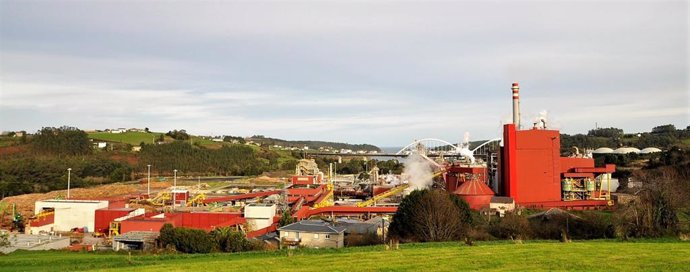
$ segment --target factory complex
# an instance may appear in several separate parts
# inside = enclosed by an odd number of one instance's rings
[[[221,192],[208,192],[193,186],[175,186],[152,192],[140,193],[106,199],[48,199],[35,202],[34,215],[25,229],[27,234],[55,236],[60,233],[75,232],[91,234],[103,242],[89,245],[91,249],[107,244],[114,249],[145,249],[153,245],[160,229],[165,224],[208,231],[227,227],[244,233],[247,238],[259,239],[280,247],[343,247],[345,236],[367,233],[385,236],[387,226],[403,197],[415,188],[409,175],[380,174],[378,168],[368,170],[368,180],[359,180],[354,177],[335,173],[332,165],[321,166],[309,159],[302,159],[296,166],[294,175],[287,177],[286,182],[269,186],[249,184],[241,190],[228,190]],[[469,154],[461,156],[429,156],[435,151],[419,145],[410,156],[421,156],[429,163],[431,184],[430,188],[447,191],[465,200],[472,209],[487,214],[501,215],[518,207],[533,209],[605,209],[614,205],[611,173],[615,172],[615,164],[596,166],[593,158],[585,154],[561,157],[560,131],[548,128],[545,121],[524,128],[520,123],[520,89],[518,83],[513,83],[511,90],[513,105],[513,123],[503,125],[503,131],[494,147],[484,154]],[[280,225],[283,216],[292,216],[291,224]],[[327,167],[328,171],[321,171],[319,167]]]

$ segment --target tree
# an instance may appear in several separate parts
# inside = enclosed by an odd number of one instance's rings
[[[183,130],[176,130],[170,131],[164,135],[166,135],[169,136],[176,140],[189,140],[191,135],[187,134],[186,130],[182,129]]]
[[[465,236],[471,222],[471,214],[469,210],[469,206],[462,200],[444,191],[436,190],[416,190],[406,197],[401,202],[390,226],[390,236],[396,238],[415,241],[446,241],[459,239]]]
[[[224,136],[223,139],[224,142],[236,142],[242,144],[246,143],[245,142],[245,139],[241,137],[237,136]]]
[[[674,134],[676,133],[676,129],[674,125],[670,124],[667,125],[657,126],[652,129],[652,133],[655,134]]]
[[[162,247],[167,247],[171,245],[178,251],[186,253],[208,253],[214,248],[214,243],[209,234],[202,230],[195,229],[174,227],[170,224],[164,224],[160,231],[160,234],[158,239]]]
[[[150,133],[150,131],[148,127],[145,127],[144,132],[149,133]]]
[[[245,234],[241,232],[235,231],[228,227],[214,229],[210,234],[213,239],[216,243],[217,249],[223,252],[240,252],[253,250],[257,248],[246,238]]]
[[[165,248],[169,246],[174,246],[175,234],[174,228],[172,224],[167,223],[165,224],[164,224],[160,230],[160,234],[158,238],[159,243],[162,248]]]
[[[7,232],[1,231],[0,234],[0,248],[5,247],[9,247],[11,244],[9,240],[9,233]]]
[[[290,213],[290,209],[285,209],[283,212],[279,221],[279,226],[281,227],[294,223],[295,221],[291,214]]]
[[[46,127],[37,132],[32,139],[32,147],[34,151],[41,154],[64,155],[70,156],[79,155],[85,155],[91,153],[92,151],[91,145],[88,136],[85,132],[73,127],[64,126],[60,128]]]
[[[590,136],[603,137],[610,138],[614,138],[622,136],[625,132],[621,129],[617,128],[610,127],[612,128],[601,128],[590,130],[589,131],[587,135]]]

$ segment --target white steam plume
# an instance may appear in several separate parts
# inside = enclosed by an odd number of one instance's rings
[[[404,166],[403,175],[407,177],[409,185],[412,190],[418,189],[420,190],[428,188],[432,185],[433,181],[433,173],[431,165],[422,155],[412,152],[406,159]]]
[[[465,132],[464,136],[464,140],[460,147],[459,154],[468,159],[469,159],[472,164],[476,163],[475,162],[475,158],[472,151],[469,149],[470,143],[470,136],[469,132]]]

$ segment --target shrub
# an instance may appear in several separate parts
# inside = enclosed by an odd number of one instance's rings
[[[245,235],[241,232],[234,231],[229,228],[218,228],[211,231],[211,236],[215,243],[217,250],[224,252],[240,252],[247,251],[260,250],[264,249],[264,242],[257,240],[248,240]]]
[[[175,236],[174,238],[175,233],[174,228],[171,224],[167,223],[165,224],[164,224],[160,230],[160,234],[158,238],[159,243],[161,248],[166,248],[170,245],[174,247],[174,242]]]
[[[471,213],[467,204],[462,200],[444,191],[436,190],[415,190],[402,200],[396,213],[393,218],[389,231],[389,236],[394,239],[410,240],[417,241],[446,241],[459,239],[466,236],[467,230],[472,219]]]
[[[174,248],[178,251],[186,253],[209,253],[213,248],[214,244],[210,236],[203,230],[184,228],[174,228],[169,224],[165,224],[160,231],[159,241],[162,247],[174,246]]]
[[[502,239],[528,239],[531,235],[531,231],[529,221],[524,217],[515,213],[506,213],[504,217],[489,223],[489,233],[495,237]]]
[[[345,239],[345,245],[349,247],[354,246],[366,246],[370,245],[381,244],[382,242],[380,237],[375,233],[367,233],[365,234],[352,234],[348,235]]]
[[[8,232],[0,231],[0,247],[9,247],[11,244],[9,240],[9,234]]]

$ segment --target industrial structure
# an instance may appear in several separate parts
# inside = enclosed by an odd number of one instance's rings
[[[279,237],[289,246],[342,247],[343,228],[308,220],[313,217],[329,218],[335,223],[340,216],[363,220],[386,217],[395,213],[403,195],[411,189],[407,175],[381,175],[376,167],[367,171],[367,179],[359,179],[353,176],[338,176],[333,166],[329,164],[327,173],[322,172],[313,160],[303,159],[296,165],[295,174],[281,187],[248,188],[239,193],[202,192],[198,189],[178,186],[153,193],[126,196],[119,199],[59,200],[36,201],[35,214],[27,229],[27,233],[46,233],[70,231],[95,232],[114,239],[117,248],[146,248],[146,237],[154,237],[164,224],[210,231],[216,228],[228,227],[243,231],[249,239],[280,231]],[[470,150],[469,141],[456,145],[432,138],[416,141],[397,153],[418,154],[425,158],[434,170],[434,188],[445,190],[464,199],[472,209],[487,212],[503,213],[518,206],[541,209],[556,207],[571,209],[605,208],[612,205],[610,184],[611,174],[616,170],[614,165],[595,167],[594,160],[585,156],[560,157],[560,134],[558,130],[549,129],[545,119],[527,129],[522,129],[520,122],[520,88],[518,83],[512,83],[513,124],[504,124],[502,137],[491,140]],[[279,222],[282,216],[291,216],[297,223],[279,228]],[[425,146],[427,141],[441,143],[440,148]],[[130,204],[149,206],[148,212],[141,208],[132,208]]]

